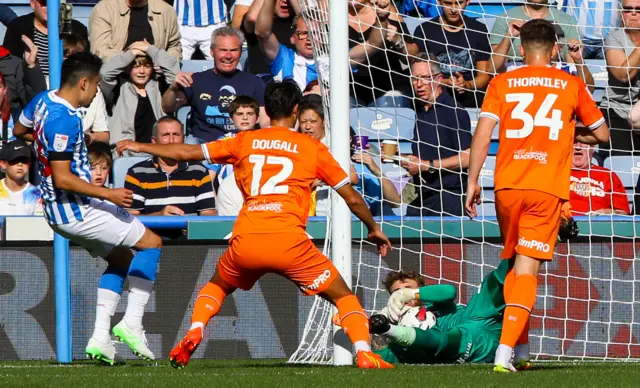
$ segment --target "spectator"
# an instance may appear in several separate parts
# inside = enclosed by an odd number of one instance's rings
[[[640,0],[622,0],[622,21],[623,27],[613,30],[608,36],[605,42],[605,53],[608,75],[608,87],[600,105],[611,132],[610,143],[601,145],[596,155],[601,162],[609,156],[639,154],[640,148],[640,140],[638,134],[634,131],[640,128],[630,126],[627,120],[630,115],[633,105],[640,102]]]
[[[187,142],[192,143],[198,143],[214,141],[235,128],[228,111],[230,103],[239,95],[247,95],[256,98],[261,105],[259,121],[262,127],[268,126],[269,121],[264,111],[264,83],[256,76],[237,69],[244,37],[242,32],[231,27],[224,27],[213,31],[211,52],[214,59],[214,69],[197,73],[179,73],[169,89],[164,93],[162,103],[163,110],[168,113],[175,113],[181,106],[191,105],[191,136]]]
[[[443,91],[440,84],[442,76],[437,58],[421,53],[411,66],[417,108],[415,141],[412,145],[413,155],[407,155],[401,164],[414,178],[414,186],[421,191],[407,209],[407,216],[463,216],[463,196],[466,190],[466,172],[469,162],[469,151],[471,143],[470,120],[467,111],[458,107],[452,97]]]
[[[217,205],[218,215],[227,216],[233,216],[238,215],[244,203],[244,199],[237,185],[233,171],[233,165],[213,165],[218,169],[214,169],[214,177],[217,173],[220,182],[217,191]],[[238,96],[230,105],[229,110],[231,118],[235,127],[236,131],[250,130],[255,128],[259,112],[259,105],[257,100],[249,96]]]
[[[125,139],[149,143],[152,139],[152,129],[157,120],[165,115],[162,109],[162,89],[166,89],[166,85],[174,81],[179,69],[178,59],[168,55],[166,51],[159,49],[145,41],[133,43],[125,53],[116,55],[108,62],[104,64],[101,70],[101,87],[108,103],[115,104],[110,128],[112,145]],[[114,94],[119,78],[123,72],[129,77],[120,85],[118,101],[114,101]],[[161,82],[154,71],[154,65],[159,66],[166,82]],[[124,156],[134,156],[128,150]]]
[[[12,132],[13,126],[13,120],[11,114],[11,98],[5,79],[4,74],[0,72],[0,139],[3,145],[7,141],[12,140],[14,137]]]
[[[181,37],[182,55],[182,60],[190,60],[197,47],[208,61],[213,59],[210,53],[211,39],[212,32],[227,25],[227,6],[224,0],[198,0],[194,1],[184,0],[174,0],[174,9],[177,14],[177,18]]]
[[[90,164],[91,178],[91,184],[98,186],[103,186],[107,185],[111,169],[113,162],[110,148],[108,144],[101,142],[94,142],[87,147]]]
[[[305,21],[300,14],[293,18],[294,33],[290,40],[294,45],[294,50],[281,44],[273,31],[272,31],[276,0],[263,0],[263,4],[255,26],[255,32],[264,55],[270,65],[271,74],[277,82],[286,79],[293,79],[300,89],[304,90],[309,82],[316,80],[318,76],[311,43],[311,37]]]
[[[23,39],[25,35],[37,48],[37,60],[47,80],[49,74],[48,51],[48,42],[47,9],[46,0],[30,0],[30,5],[34,12],[15,18],[7,27],[4,39],[3,46],[10,51],[14,57],[22,58],[28,46]],[[71,20],[71,33],[87,38],[87,28],[81,23],[75,20]]]
[[[506,13],[496,18],[491,33],[491,38],[492,50],[494,54],[492,58],[496,70],[501,69],[507,60],[521,62],[522,58],[520,51],[520,47],[519,28],[527,21],[533,19],[544,19],[561,26],[568,41],[575,40],[580,41],[575,19],[568,14],[549,4],[547,0],[529,0],[520,6],[514,7],[506,11]],[[560,58],[566,58],[568,54],[568,47],[565,47]]]
[[[436,0],[403,0],[400,12],[408,16],[423,18],[433,18],[438,16],[438,9]]]
[[[178,60],[182,58],[181,38],[176,13],[171,6],[162,0],[101,0],[94,8],[89,19],[91,51],[100,57],[105,63],[116,55],[121,54],[135,42],[141,42],[145,40],[159,49],[165,50],[171,56]]]
[[[400,198],[392,182],[385,177],[373,157],[379,158],[378,150],[370,146],[365,153],[352,153],[351,181],[355,189],[362,194],[373,215],[390,214],[391,212],[388,206],[395,207],[399,206]],[[326,145],[324,114],[324,110],[321,96],[311,94],[304,96],[299,106],[299,131],[309,135],[322,142]],[[314,184],[315,215],[326,216],[329,208],[328,197],[328,187],[322,182],[317,180]],[[383,212],[383,208],[389,210]]]
[[[1,151],[0,166],[7,176],[0,181],[0,215],[4,216],[15,215],[43,215],[41,194],[38,188],[29,183],[29,170],[32,164],[33,159],[31,150],[27,144],[21,140],[16,140],[6,144]]]
[[[259,41],[255,33],[255,26],[262,7],[264,0],[254,0],[242,19],[241,28],[247,40],[247,46],[248,54],[246,70],[250,73],[259,75],[264,74],[271,74],[271,67],[268,61],[260,47]],[[274,12],[273,22],[271,30],[276,37],[279,43],[291,49],[296,49],[292,40],[294,31],[293,22],[295,15],[290,0],[278,0]],[[234,15],[234,19],[239,18]]]
[[[438,4],[442,7],[441,15],[425,22],[416,29],[415,39],[421,52],[425,52],[435,55],[440,63],[444,84],[455,88],[455,92],[449,88],[445,89],[451,93],[458,102],[467,107],[477,107],[481,106],[487,85],[492,77],[493,68],[489,63],[491,56],[491,48],[487,28],[483,23],[463,15],[469,0],[438,0]]]
[[[404,95],[410,95],[411,88],[410,79],[405,69],[408,65],[408,58],[418,54],[418,47],[413,41],[404,22],[391,1],[387,0],[351,0],[349,6],[349,33],[350,57],[353,68],[351,76],[353,85],[352,94],[358,104],[371,105],[380,97],[391,97],[395,105],[395,98]],[[399,102],[397,106],[403,106]]]
[[[110,136],[107,118],[106,105],[102,91],[99,87],[97,92],[89,107],[80,107],[78,110],[82,118],[83,124],[83,131],[88,143],[97,142],[109,143]],[[87,40],[80,36],[69,34],[62,35],[63,47],[63,57],[64,59],[73,54],[79,52],[85,52],[89,51],[89,45]]]
[[[317,79],[307,84],[306,88],[303,91],[303,95],[313,94],[322,95],[322,91],[318,80]]]
[[[47,85],[46,80],[41,68],[38,64],[38,59],[37,57],[38,49],[26,36],[21,39],[29,48],[24,54],[24,60],[12,54],[4,47],[0,45],[0,73],[4,73],[4,81],[10,93],[11,113],[14,119],[17,119],[22,110],[27,104],[32,99],[39,93],[47,89]]]
[[[593,1],[581,0],[567,0],[566,6],[567,12],[570,15],[577,21],[579,33],[581,37],[583,46],[584,59],[605,59],[604,40],[612,30],[618,27],[620,15],[619,8],[620,0],[597,0]]]
[[[592,164],[592,159],[595,149],[583,143],[575,143],[570,180],[570,204],[573,215],[600,214],[619,214],[628,215],[630,211],[626,191],[620,179],[616,173],[606,168]]]
[[[125,188],[132,190],[134,194],[133,204],[128,211],[135,215],[161,215],[165,216],[178,215],[216,215],[215,204],[211,180],[206,168],[199,162],[193,163],[179,162],[170,159],[156,158],[150,158],[131,167],[128,172],[125,183]],[[169,116],[159,119],[154,128],[152,143],[165,144],[183,143],[184,135],[181,123],[175,118]],[[165,237],[178,238],[184,235],[182,230],[174,230],[161,234]]]
[[[3,4],[0,4],[0,23],[5,26],[5,27],[9,25],[11,21],[17,18],[17,14],[7,5]]]

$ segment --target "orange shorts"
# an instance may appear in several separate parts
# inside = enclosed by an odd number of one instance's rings
[[[305,234],[247,234],[234,237],[230,242],[230,246],[222,256],[217,265],[217,271],[224,281],[233,286],[248,291],[265,273],[276,273],[290,280],[299,287],[305,295],[314,295],[325,291],[340,274],[328,258],[324,256]]]
[[[503,189],[495,192],[495,203],[498,222],[504,245],[501,255],[502,259],[510,259],[519,254],[542,260],[551,260],[557,240],[560,222],[561,208],[564,200],[548,193],[532,190]]]

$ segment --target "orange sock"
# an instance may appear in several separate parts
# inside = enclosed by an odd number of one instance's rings
[[[537,288],[537,279],[534,275],[522,274],[524,275],[516,275],[512,293],[506,300],[507,306],[505,310],[503,324],[502,332],[500,340],[500,345],[505,345],[514,348],[529,320],[530,313],[535,303]]]
[[[521,334],[516,343],[516,345],[521,345],[528,344],[529,342],[529,335],[530,321],[530,317],[527,321],[525,326]]]
[[[202,325],[203,329],[207,325],[211,318],[219,312],[226,295],[226,293],[216,284],[209,282],[201,289],[196,300],[192,314],[191,321],[193,329],[195,324],[198,326]]]
[[[503,289],[503,294],[506,302],[508,300],[511,295],[513,291],[513,287],[515,283],[515,272],[513,268],[509,270],[505,278]]]
[[[357,298],[355,295],[350,295],[337,300],[336,305],[340,318],[340,322],[341,326],[351,341],[356,347],[357,350],[370,350],[358,347],[363,346],[362,341],[366,342],[366,347],[368,347],[370,340],[368,318]]]

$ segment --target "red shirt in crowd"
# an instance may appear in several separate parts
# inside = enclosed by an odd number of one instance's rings
[[[589,170],[579,169],[572,169],[570,179],[570,203],[573,215],[583,215],[593,211],[597,211],[603,209],[612,209],[626,212],[627,214],[630,212],[628,200],[625,189],[619,177],[612,171],[603,167],[591,165]]]

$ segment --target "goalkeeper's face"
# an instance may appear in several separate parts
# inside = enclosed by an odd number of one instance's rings
[[[392,294],[396,291],[400,289],[406,288],[417,289],[420,287],[417,281],[414,279],[406,278],[408,279],[401,279],[394,282],[390,287],[390,293]],[[406,305],[411,307],[419,305],[419,300],[413,300],[405,303]]]

